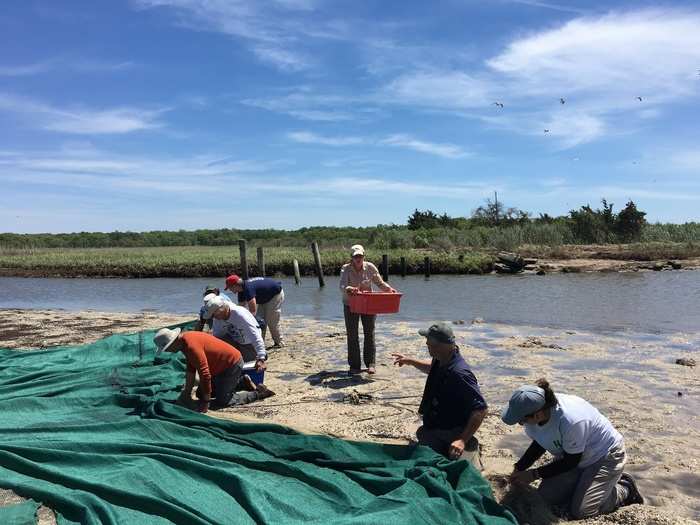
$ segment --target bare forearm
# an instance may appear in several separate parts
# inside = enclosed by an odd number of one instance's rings
[[[185,385],[184,385],[180,395],[184,397],[191,397],[191,393],[194,386],[195,380],[195,374],[193,373],[187,372]]]
[[[432,364],[432,360],[420,360],[412,358],[407,358],[405,364],[409,364],[413,366],[422,372],[428,374],[430,370]]]
[[[465,443],[469,441],[474,435],[480,426],[484,419],[486,414],[486,409],[478,410],[472,412],[468,421],[460,435],[460,439],[464,440]]]

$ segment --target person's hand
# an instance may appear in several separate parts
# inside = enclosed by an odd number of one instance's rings
[[[391,355],[394,359],[394,365],[398,365],[400,367],[405,365],[410,364],[410,358],[407,357],[402,354],[396,353],[392,353]]]
[[[465,446],[465,441],[462,439],[455,439],[450,445],[448,451],[448,459],[458,459],[462,454],[464,450]]]
[[[514,470],[509,477],[509,481],[514,484],[519,485],[527,485],[536,479],[535,472],[534,470],[526,470],[520,471]]]
[[[346,292],[351,295],[354,295],[359,293],[360,291],[361,290],[357,287],[347,286],[346,288]]]
[[[258,359],[256,362],[255,367],[256,372],[261,372],[265,370],[266,370],[266,361],[262,359]]]
[[[199,400],[197,404],[197,412],[202,413],[207,413],[209,406],[209,401],[207,400]]]

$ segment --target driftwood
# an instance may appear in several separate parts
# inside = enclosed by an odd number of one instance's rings
[[[497,254],[498,262],[494,263],[494,268],[497,273],[518,273],[527,270],[535,271],[536,267],[537,259],[528,258],[524,258],[518,254],[509,252],[500,252]]]

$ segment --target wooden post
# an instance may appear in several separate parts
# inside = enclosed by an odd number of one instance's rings
[[[265,277],[265,261],[263,248],[264,247],[261,246],[257,247],[257,263],[259,271],[260,276]]]
[[[424,269],[425,277],[429,279],[431,271],[431,266],[430,257],[426,256],[424,259]]]
[[[406,257],[401,255],[400,260],[400,267],[401,277],[405,277],[407,273]]]
[[[388,255],[383,253],[382,258],[381,271],[383,280],[388,281],[389,279],[388,274],[389,276],[388,267]]]
[[[249,278],[249,274],[248,267],[246,249],[246,240],[242,239],[238,241],[239,247],[240,257],[241,273],[241,277],[245,280]]]
[[[293,267],[295,283],[297,285],[299,285],[301,280],[300,275],[299,264],[297,259],[293,259]]]
[[[314,258],[315,265],[320,287],[324,287],[325,285],[321,260],[319,248],[317,243],[313,242],[311,246]]]

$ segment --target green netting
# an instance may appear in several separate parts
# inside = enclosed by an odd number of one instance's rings
[[[492,524],[517,523],[510,513],[492,499],[489,484],[468,463],[448,461],[426,448],[347,441],[330,437],[304,435],[283,426],[268,424],[246,424],[215,419],[172,404],[183,381],[184,366],[181,356],[169,354],[154,362],[153,332],[130,335],[116,335],[87,345],[23,352],[0,348],[0,486],[49,506],[58,513],[58,524],[77,523],[141,524],[348,523],[358,524],[467,523]],[[0,508],[0,523],[33,523],[35,504]]]

